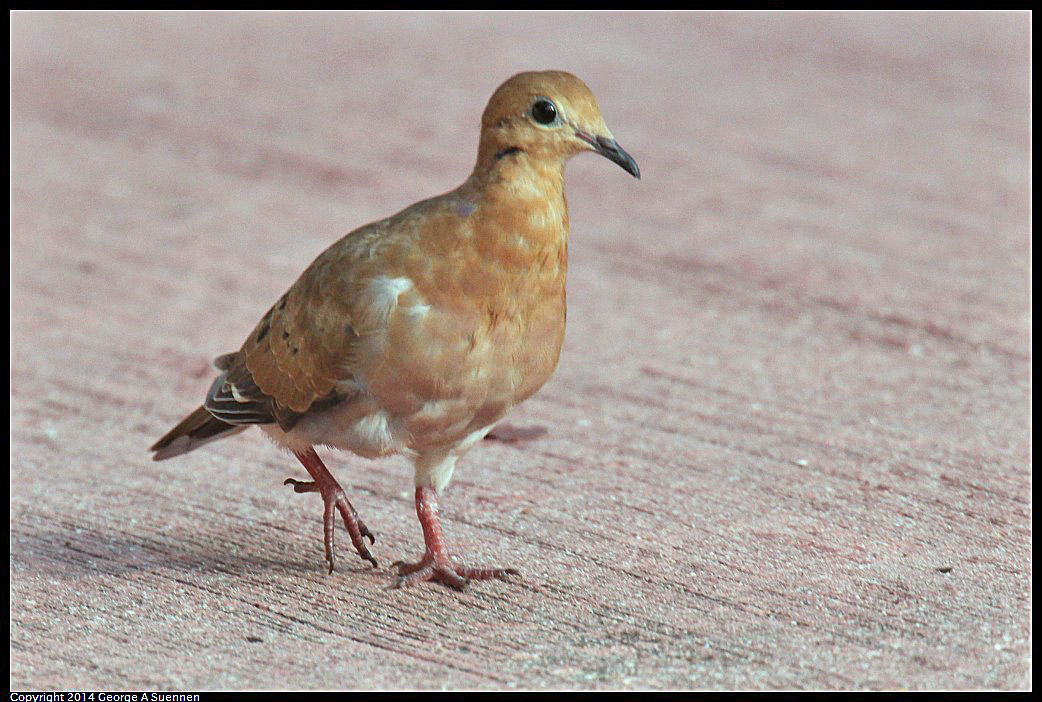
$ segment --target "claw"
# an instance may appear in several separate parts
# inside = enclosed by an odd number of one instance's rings
[[[508,580],[509,575],[518,575],[519,571],[511,568],[503,569],[473,569],[454,565],[450,563],[439,562],[426,556],[423,560],[417,563],[407,564],[400,561],[394,564],[398,569],[398,576],[392,588],[397,589],[410,586],[418,582],[429,581],[439,582],[459,591],[463,591],[471,580],[482,580],[493,579]]]
[[[315,482],[305,481],[299,481],[292,478],[287,478],[283,484],[293,486],[294,492],[298,493],[302,493],[320,491]]]
[[[424,560],[414,564],[401,564],[398,568],[398,575],[392,589],[398,589],[425,581],[439,582],[459,591],[463,591],[469,583],[469,579],[457,573],[451,564],[437,562],[425,556]]]

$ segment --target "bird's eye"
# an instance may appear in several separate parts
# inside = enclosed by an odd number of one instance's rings
[[[551,101],[541,98],[536,101],[533,105],[531,111],[532,116],[538,124],[548,125],[554,122],[557,118],[557,109]]]

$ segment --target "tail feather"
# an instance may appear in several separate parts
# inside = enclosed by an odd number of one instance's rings
[[[208,412],[205,407],[200,406],[154,444],[149,450],[154,452],[153,460],[160,461],[186,453],[212,441],[229,436],[245,429],[248,425],[234,425],[221,421]]]

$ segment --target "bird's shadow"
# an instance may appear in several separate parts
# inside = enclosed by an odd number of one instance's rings
[[[499,424],[490,432],[485,436],[485,440],[490,441],[496,441],[511,444],[521,443],[540,438],[546,435],[548,431],[546,427],[541,425],[533,425],[522,427],[509,424]]]
[[[273,537],[270,524],[254,530],[201,533],[174,525],[159,535],[121,528],[117,525],[64,520],[60,527],[49,526],[34,529],[30,523],[12,529],[10,561],[11,573],[64,580],[76,580],[101,576],[126,577],[136,573],[171,572],[235,575],[262,574],[316,575],[327,571],[319,539],[317,548],[304,551],[291,531]],[[337,572],[371,571],[371,567],[355,560],[345,533],[339,532]]]
[[[319,530],[302,536],[297,530],[276,521],[251,523],[242,528],[197,529],[189,522],[177,521],[142,525],[133,522],[125,523],[110,518],[116,510],[110,510],[107,517],[97,518],[88,513],[12,513],[9,563],[12,574],[70,580],[103,576],[119,577],[151,572],[242,575],[262,573],[312,576],[327,571]],[[520,426],[500,424],[485,439],[516,446],[548,434],[546,427],[538,425]],[[337,523],[336,571],[341,573],[372,572],[372,567],[358,559],[342,526]],[[379,533],[377,545],[396,545],[394,537],[383,539]],[[382,561],[380,572],[388,566]]]

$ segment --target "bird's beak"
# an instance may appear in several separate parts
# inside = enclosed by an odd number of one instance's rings
[[[636,162],[614,139],[601,136],[594,137],[576,129],[576,136],[591,145],[596,152],[614,162],[636,178],[640,180],[640,171]]]

